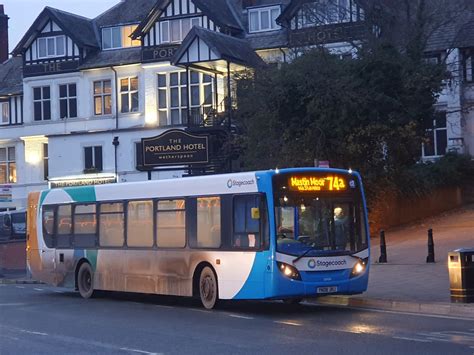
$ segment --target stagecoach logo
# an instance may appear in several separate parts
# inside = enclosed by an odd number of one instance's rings
[[[245,186],[254,185],[255,183],[254,179],[245,180],[241,180],[229,179],[227,182],[227,186],[230,190],[233,187],[237,187],[239,188],[243,186]]]
[[[312,269],[314,269],[316,267],[316,263],[314,259],[310,259],[308,262],[308,267]]]

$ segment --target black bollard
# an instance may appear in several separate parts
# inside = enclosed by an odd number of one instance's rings
[[[379,263],[387,263],[387,254],[386,247],[385,234],[384,230],[381,230],[380,233],[380,252]]]
[[[426,259],[426,262],[429,263],[435,263],[434,243],[433,238],[433,231],[434,230],[430,229],[428,231],[428,255]]]

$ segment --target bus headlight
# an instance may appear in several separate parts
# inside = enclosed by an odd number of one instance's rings
[[[282,274],[291,279],[297,280],[301,280],[301,277],[298,271],[295,267],[285,263],[281,262],[277,262],[278,268]]]
[[[354,277],[359,276],[365,272],[366,268],[367,261],[362,259],[358,260],[360,261],[357,261],[353,268],[350,276],[351,278]]]

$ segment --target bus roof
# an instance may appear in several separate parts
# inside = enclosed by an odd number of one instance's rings
[[[330,172],[346,174],[351,172],[347,170],[327,168],[316,168],[294,168],[235,173],[210,175],[175,179],[169,179],[89,186],[57,188],[42,191],[42,204],[56,204],[76,202],[93,202],[97,201],[139,199],[193,196],[206,196],[226,194],[250,193],[259,191],[259,180],[265,176],[269,178],[275,174],[305,172],[309,171]]]

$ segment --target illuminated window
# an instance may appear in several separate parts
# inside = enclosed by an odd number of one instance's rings
[[[221,223],[220,198],[218,197],[197,198],[197,247],[204,248],[219,248],[221,244]]]
[[[115,247],[120,247],[124,245],[124,211],[122,203],[101,203],[99,210],[100,214],[99,233],[99,240],[100,246]]]
[[[60,119],[69,118],[73,118],[77,117],[77,95],[76,84],[66,84],[64,85],[59,85],[59,94],[60,100],[59,98],[60,108]]]
[[[127,245],[130,247],[152,247],[154,243],[153,238],[153,201],[149,200],[144,201],[131,201],[128,203],[127,216]]]
[[[48,37],[44,37],[38,38],[37,45],[37,55],[39,59],[43,59],[43,58],[63,56],[65,55],[65,36],[61,35],[61,36]]]
[[[248,10],[249,28],[249,33],[276,30],[281,28],[276,22],[276,20],[280,14],[281,10],[280,6],[272,6],[274,7],[269,7],[250,9]]]
[[[182,248],[186,245],[185,222],[185,200],[171,200],[167,201],[158,201],[157,206],[157,243],[158,247],[167,248]]]
[[[104,115],[112,113],[112,99],[111,95],[112,91],[111,86],[111,80],[102,80],[100,81],[94,81],[93,86],[94,94],[93,92],[94,102],[94,115]]]
[[[5,147],[0,149],[0,184],[11,183],[17,183],[17,174],[15,156],[15,147]]]
[[[137,27],[137,25],[131,25],[129,26],[111,27],[102,29],[102,46],[103,50],[133,47],[140,46],[141,44],[140,40],[134,40],[130,37]]]
[[[188,78],[185,71],[163,74],[158,74],[158,100],[159,122],[160,126],[173,125],[179,125],[189,123],[200,123],[205,116],[211,111],[214,100],[214,82],[210,75],[191,70]],[[188,101],[190,100],[191,119],[188,121]],[[190,93],[188,95],[188,86],[187,82],[189,80]]]
[[[120,79],[121,108],[121,113],[133,112],[137,112],[139,109],[139,105],[138,82],[138,77],[133,77],[129,78]]]
[[[430,122],[430,126],[428,128],[426,132],[426,140],[423,144],[423,157],[433,157],[442,156],[446,154],[447,146],[447,125],[446,112],[438,112],[436,115],[434,120]]]
[[[34,120],[36,121],[51,120],[51,105],[50,86],[45,86],[43,87],[39,87],[33,88],[34,112]]]
[[[8,102],[2,102],[4,103],[0,103],[0,124],[8,124],[10,119],[9,104]]]
[[[96,204],[79,204],[74,207],[74,216],[73,220],[74,230],[74,239],[73,243],[74,247],[95,247],[96,245],[97,220],[96,215]]]

